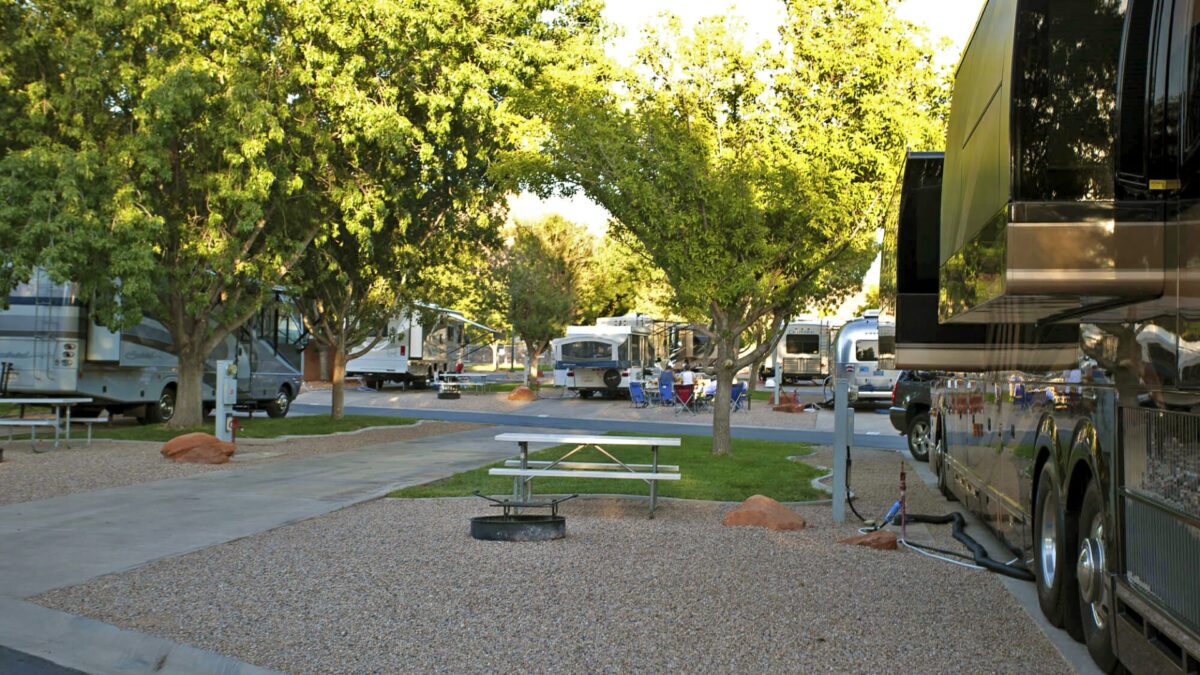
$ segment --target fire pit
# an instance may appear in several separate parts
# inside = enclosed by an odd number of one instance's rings
[[[492,502],[491,506],[503,508],[503,515],[480,516],[472,518],[470,529],[472,537],[479,540],[502,541],[548,541],[565,537],[565,517],[557,515],[557,507],[561,503],[578,496],[578,494],[553,500],[528,502],[508,500],[500,500],[485,496],[476,490],[475,495]],[[550,508],[550,514],[520,514],[519,510],[529,508]]]

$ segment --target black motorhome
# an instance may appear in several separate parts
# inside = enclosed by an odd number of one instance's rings
[[[1200,673],[1200,168],[1200,2],[1189,0],[988,0],[958,67],[945,157],[912,153],[887,238],[884,277],[893,279],[897,314],[897,366],[952,371],[933,384],[931,425],[935,444],[930,460],[942,490],[982,516],[1035,573],[1040,606],[1047,618],[1084,642],[1102,671]]]

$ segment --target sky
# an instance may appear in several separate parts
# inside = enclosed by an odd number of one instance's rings
[[[666,11],[678,15],[686,28],[704,17],[718,14],[737,15],[745,21],[749,39],[755,42],[774,39],[784,14],[783,2],[777,0],[607,0],[604,16],[622,29],[623,35],[609,44],[609,53],[618,60],[629,62],[636,52],[642,27]],[[926,26],[935,42],[944,37],[951,41],[951,45],[938,55],[940,62],[953,66],[956,62],[974,26],[985,0],[900,0],[897,11],[901,17]],[[584,197],[540,199],[530,194],[520,194],[509,199],[511,217],[520,220],[534,220],[555,212],[573,221],[586,225],[593,234],[600,235],[605,231],[609,215],[604,209]],[[877,268],[868,273],[868,283],[879,276]]]

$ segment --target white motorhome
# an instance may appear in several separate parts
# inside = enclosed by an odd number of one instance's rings
[[[554,363],[554,384],[577,392],[585,399],[599,392],[610,395],[627,394],[630,380],[643,380],[648,376],[656,358],[652,337],[654,319],[642,315],[632,314],[627,316],[599,318],[595,326],[568,326],[566,337],[553,340],[551,344]]]
[[[385,336],[366,354],[347,363],[346,374],[363,378],[365,384],[378,388],[389,382],[400,383],[406,386],[424,387],[433,381],[438,373],[453,371],[458,361],[466,362],[467,356],[472,350],[468,332],[473,328],[491,334],[497,331],[467,318],[460,312],[428,304],[417,304],[389,320],[385,328]]]
[[[846,322],[837,333],[832,345],[829,359],[831,374],[827,381],[831,385],[841,377],[850,377],[850,394],[860,400],[889,400],[899,374],[895,367],[895,320],[881,317],[879,310],[867,310],[863,316]]]
[[[776,358],[780,367],[781,379],[784,384],[789,384],[804,380],[823,380],[829,373],[829,360],[831,329],[828,321],[813,317],[802,317],[794,320],[788,324],[776,348]],[[773,376],[773,363],[768,360],[759,376],[763,379]]]
[[[56,284],[44,271],[37,270],[29,281],[18,285],[8,296],[8,309],[0,310],[0,362],[7,364],[3,394],[27,396],[79,395],[96,400],[91,413],[130,414],[142,422],[163,422],[174,416],[178,373],[170,333],[160,322],[148,317],[130,329],[114,332],[92,322],[87,303],[79,297],[75,283]],[[284,417],[300,388],[300,368],[304,334],[294,308],[281,292],[209,355],[201,396],[206,408],[215,402],[215,359],[236,361],[240,407],[265,409],[272,417]]]

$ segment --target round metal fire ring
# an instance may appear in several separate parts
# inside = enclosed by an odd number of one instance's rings
[[[565,517],[556,515],[500,515],[482,516],[471,518],[471,536],[480,540],[503,541],[547,541],[565,537]]]

